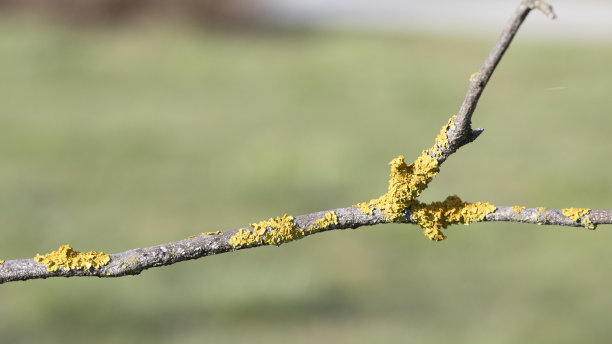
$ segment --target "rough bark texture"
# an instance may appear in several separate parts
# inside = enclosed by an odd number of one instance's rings
[[[246,245],[233,245],[230,240],[239,232],[255,235],[253,227],[245,227],[216,234],[203,235],[174,242],[146,248],[139,248],[111,255],[108,263],[98,268],[77,269],[49,271],[45,265],[30,259],[13,260],[0,263],[0,283],[14,281],[53,277],[91,276],[106,277],[116,277],[138,274],[144,270],[159,266],[169,265],[182,261],[243,249],[268,245],[262,240]],[[472,76],[468,92],[453,125],[442,131],[448,139],[447,145],[438,145],[439,151],[430,149],[429,154],[441,164],[459,148],[477,138],[483,129],[471,130],[471,119],[479,99],[495,68],[524,20],[532,9],[537,9],[554,19],[552,7],[544,2],[535,0],[523,0],[511,18],[498,41],[480,69]],[[485,215],[480,221],[498,221],[521,222],[535,224],[593,228],[600,224],[612,224],[612,210],[604,210],[586,211],[574,220],[564,214],[562,210],[508,207],[499,206],[493,211]],[[317,233],[330,230],[354,228],[392,222],[384,212],[374,208],[371,214],[366,214],[358,207],[353,206],[297,216],[293,219],[292,226],[305,237]],[[316,230],[312,230],[325,215],[332,211],[338,220]],[[418,222],[407,208],[402,218],[394,219],[393,222],[414,223]]]
[[[230,238],[240,230],[252,230],[246,227],[223,232],[217,235],[204,235],[169,243],[146,248],[138,248],[115,254],[111,254],[109,263],[97,269],[81,270],[67,270],[47,271],[46,266],[31,259],[11,260],[0,264],[0,283],[13,281],[55,277],[92,276],[103,277],[119,277],[127,275],[136,275],[144,270],[155,267],[169,265],[179,262],[237,250],[261,246],[266,246],[261,244],[245,247],[235,248],[230,245]],[[574,221],[562,214],[562,210],[552,209],[527,208],[517,212],[510,207],[499,206],[495,211],[485,216],[484,221],[496,221],[519,222],[534,224],[582,227],[580,222]],[[385,223],[389,223],[382,212],[376,211],[371,215],[364,214],[357,206],[330,210],[337,214],[338,223],[317,233],[332,230],[357,228]],[[606,224],[612,224],[612,210],[595,210],[586,215],[593,225]],[[318,212],[295,217],[296,228],[305,230],[323,216],[327,212]],[[409,223],[414,223],[414,219],[409,218],[400,222]]]

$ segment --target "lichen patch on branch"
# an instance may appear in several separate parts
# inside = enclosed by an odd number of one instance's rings
[[[590,213],[591,209],[585,208],[563,208],[562,211],[563,215],[567,216],[567,217],[576,222],[580,222],[585,228],[594,229],[595,227],[590,220],[587,215]]]
[[[43,255],[38,254],[33,258],[36,262],[45,264],[48,271],[56,271],[63,267],[64,270],[79,269],[87,270],[91,268],[98,268],[106,264],[110,261],[109,255],[103,252],[91,251],[86,253],[74,251],[71,246],[66,244],[59,247],[59,249],[50,253]]]
[[[403,218],[402,212],[409,207],[412,201],[426,188],[428,184],[435,176],[439,170],[437,160],[429,155],[425,150],[411,165],[406,165],[402,154],[390,162],[391,169],[388,190],[388,192],[378,198],[355,205],[365,214],[372,214],[374,208],[384,211],[386,216],[387,220],[392,222]]]
[[[238,231],[235,235],[230,238],[230,245],[235,248],[250,246],[255,244],[278,245],[298,239],[304,236],[304,231],[301,229],[296,227],[293,217],[285,214],[281,217],[271,218],[257,223],[253,223],[250,225],[254,232],[242,229]]]
[[[449,119],[446,125],[442,127],[440,131],[435,140],[434,145],[430,148],[429,152],[433,154],[437,157],[441,157],[442,153],[441,149],[447,147],[448,147],[448,137],[447,133],[449,129],[455,128],[454,119],[458,116],[455,114]]]
[[[582,226],[589,229],[595,229],[596,227],[586,215],[581,221]]]
[[[304,236],[303,230],[295,227],[295,223],[292,216],[285,215],[281,217],[271,218],[267,220],[251,224],[251,226],[259,236],[263,237],[263,242],[270,245],[278,245],[298,239]]]
[[[568,217],[574,221],[578,222],[582,216],[588,215],[591,209],[579,208],[566,208],[562,209],[563,216],[564,215]]]
[[[403,218],[403,213],[429,184],[439,171],[439,164],[437,158],[442,157],[442,149],[449,145],[447,131],[455,127],[453,120],[457,115],[453,115],[441,129],[435,140],[434,145],[428,150],[423,151],[421,155],[411,164],[407,165],[404,160],[404,156],[400,155],[389,163],[391,169],[388,189],[387,193],[378,198],[365,202],[356,204],[364,214],[372,215],[375,208],[385,212],[386,219],[391,222],[399,220]]]
[[[333,211],[329,211],[331,212],[326,212],[322,218],[316,220],[314,226],[310,226],[304,230],[310,234],[318,232],[325,229],[329,229],[332,226],[337,224],[338,222],[337,216],[335,212]]]
[[[230,238],[229,243],[232,247],[237,248],[246,247],[261,243],[260,237],[256,234],[244,229],[239,229],[237,233]]]
[[[512,206],[511,209],[517,214],[518,214],[523,210],[527,208],[525,206],[521,206],[515,205],[516,206]]]
[[[453,224],[463,224],[467,225],[473,222],[482,221],[486,215],[496,210],[495,206],[489,203],[478,202],[474,203],[463,202],[458,196],[449,196],[442,202],[435,202],[428,204],[415,202],[411,210],[411,214],[417,224],[422,228],[426,236],[435,241],[443,240],[445,237],[441,230]]]
[[[460,223],[467,224],[474,221],[480,221],[489,213],[495,211],[496,207],[488,203],[471,203],[463,202],[458,196],[449,196],[445,201],[428,204],[419,203],[416,199],[429,183],[439,172],[439,166],[438,159],[442,157],[442,149],[448,146],[448,131],[455,127],[454,114],[441,129],[435,140],[434,144],[430,149],[425,151],[410,165],[406,165],[401,155],[390,162],[391,170],[388,189],[387,193],[378,198],[355,205],[364,213],[372,216],[374,208],[384,212],[387,220],[391,222],[405,219],[408,210],[417,223],[431,240],[439,241],[445,238],[441,230],[452,224]]]

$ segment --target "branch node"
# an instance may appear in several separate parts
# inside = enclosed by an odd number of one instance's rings
[[[469,139],[471,143],[473,141],[477,138],[483,133],[484,129],[485,128],[479,128],[472,130],[472,131]]]

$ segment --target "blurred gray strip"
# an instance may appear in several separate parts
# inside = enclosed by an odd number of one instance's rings
[[[496,35],[519,2],[518,0],[436,0],[432,1],[412,0],[263,0],[262,15],[270,23],[290,27],[329,28],[418,32],[453,33],[476,35]],[[559,19],[553,23],[541,14],[534,14],[526,25],[521,35],[534,38],[606,41],[612,41],[612,0],[551,0]]]

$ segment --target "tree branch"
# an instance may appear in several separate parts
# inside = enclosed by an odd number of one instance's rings
[[[473,141],[482,133],[483,129],[479,128],[473,131],[471,127],[471,119],[480,97],[492,75],[496,67],[518,31],[521,25],[533,8],[538,9],[553,19],[556,17],[551,6],[544,1],[534,0],[523,0],[518,7],[508,22],[501,35],[481,67],[478,72],[475,72],[470,78],[470,85],[466,95],[457,116],[454,120],[455,127],[447,131],[448,143],[447,147],[440,147],[442,154],[438,157],[439,164],[446,160],[449,156],[462,146]]]
[[[169,265],[179,262],[247,248],[271,245],[278,245],[318,233],[331,230],[354,228],[394,222],[417,224],[422,228],[427,236],[436,241],[444,238],[441,230],[453,224],[492,221],[524,222],[536,224],[594,228],[599,224],[612,224],[612,210],[595,210],[572,208],[558,210],[541,208],[509,207],[496,207],[488,203],[467,203],[455,196],[449,196],[445,201],[428,204],[419,203],[416,199],[438,172],[440,165],[459,148],[477,138],[483,129],[471,130],[471,119],[479,99],[492,74],[522,23],[532,9],[538,9],[550,17],[555,17],[551,6],[540,0],[522,0],[480,70],[472,75],[468,92],[457,115],[452,117],[440,132],[433,146],[410,165],[405,165],[403,155],[391,161],[391,175],[388,192],[379,198],[350,207],[292,217],[287,215],[252,224],[248,227],[222,232],[208,233],[178,241],[146,248],[139,248],[112,255],[93,251],[87,253],[77,252],[67,245],[47,255],[38,255],[34,258],[0,262],[0,283],[41,278],[82,276],[115,277],[138,274],[144,270],[155,267]]]
[[[119,277],[127,275],[136,275],[147,269],[162,266],[171,265],[179,262],[242,249],[268,245],[262,242],[251,245],[233,247],[230,240],[241,230],[253,232],[253,228],[246,227],[215,234],[202,235],[178,241],[145,248],[132,249],[121,253],[109,255],[111,259],[107,264],[96,269],[61,269],[49,272],[46,266],[31,259],[11,260],[0,264],[0,283],[23,280],[42,279],[53,277],[95,276],[100,277]],[[319,212],[297,216],[293,220],[296,229],[304,232],[304,237],[323,232],[333,230],[355,228],[393,222],[386,219],[384,213],[376,209],[372,215],[364,214],[358,207],[346,207],[332,210],[328,212]],[[584,221],[588,218],[593,226],[600,224],[612,224],[612,210],[594,210],[585,215],[578,220],[573,220],[562,214],[563,210],[536,208],[524,208],[517,212],[516,207],[506,207],[500,206],[494,211],[486,215],[482,220],[473,222],[489,222],[498,221],[531,223],[533,224],[584,227]],[[331,212],[336,213],[337,221],[315,231],[307,230],[316,226],[317,220],[324,218],[326,214]],[[401,222],[414,224],[418,220],[411,216]]]

